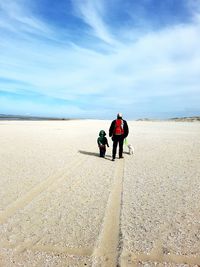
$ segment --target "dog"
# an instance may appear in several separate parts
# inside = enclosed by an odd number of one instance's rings
[[[133,146],[130,144],[128,144],[129,154],[132,155],[134,151]]]

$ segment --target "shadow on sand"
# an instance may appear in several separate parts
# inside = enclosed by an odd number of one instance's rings
[[[99,154],[100,153],[91,152],[80,150],[79,149],[79,153],[86,155],[98,157],[100,157]],[[110,158],[112,157],[109,155],[105,155],[107,156],[103,159],[112,160]]]

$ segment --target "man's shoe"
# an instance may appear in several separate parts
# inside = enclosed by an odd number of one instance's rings
[[[114,157],[112,160],[113,161],[115,161]]]
[[[121,156],[118,158],[122,159],[121,158],[123,159],[125,157]]]

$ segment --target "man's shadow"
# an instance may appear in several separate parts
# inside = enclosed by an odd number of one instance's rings
[[[99,153],[91,152],[80,150],[79,149],[79,153],[86,155],[98,157],[99,159],[99,156],[100,158]],[[112,157],[110,155],[106,155],[105,159],[110,160],[108,159]]]

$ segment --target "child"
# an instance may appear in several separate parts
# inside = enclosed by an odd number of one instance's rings
[[[99,132],[99,136],[97,140],[97,141],[99,148],[100,153],[100,157],[105,157],[106,149],[106,145],[109,147],[108,141],[106,137],[105,136],[106,134],[104,130],[102,130]]]

